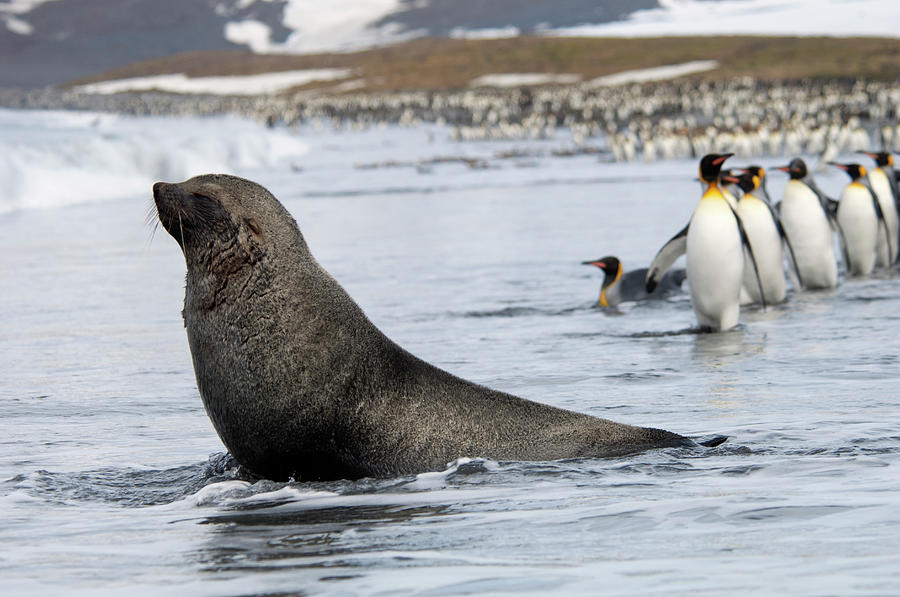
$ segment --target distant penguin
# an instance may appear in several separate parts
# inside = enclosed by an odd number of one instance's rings
[[[848,173],[852,181],[844,187],[837,209],[837,220],[842,229],[846,245],[847,270],[850,275],[858,276],[871,274],[875,267],[877,242],[880,227],[886,231],[886,226],[880,204],[873,191],[866,184],[866,169],[858,164],[852,164],[830,163]]]
[[[768,303],[780,303],[786,298],[786,286],[783,262],[782,237],[780,233],[777,218],[769,204],[756,194],[760,188],[760,179],[749,171],[738,177],[723,177],[723,180],[737,184],[742,193],[736,210],[744,229],[758,267],[758,280],[749,256],[745,254],[743,281],[741,293],[741,304],[760,303],[763,296]]]
[[[626,273],[619,259],[613,256],[608,256],[595,260],[582,262],[583,265],[592,265],[601,269],[604,273],[604,279],[602,284],[597,306],[602,307],[614,307],[623,302],[637,301],[660,298],[679,291],[686,276],[685,269],[673,270],[665,274],[657,287],[651,293],[646,290],[644,282],[648,268],[642,268],[630,271]]]
[[[789,174],[790,178],[786,185],[783,199],[778,205],[779,216],[787,238],[792,246],[797,270],[800,275],[801,285],[807,289],[826,289],[836,287],[838,282],[837,264],[834,252],[834,241],[831,216],[826,198],[814,183],[803,160],[795,157],[788,166],[775,168]]]
[[[730,205],[718,184],[722,163],[733,154],[709,154],[702,158],[699,168],[700,179],[705,189],[688,225],[663,246],[656,256],[647,273],[646,286],[649,291],[653,290],[664,273],[680,255],[687,253],[687,275],[693,307],[701,328],[712,331],[725,331],[737,325],[740,311],[739,301],[744,269],[743,249],[746,237],[737,214]],[[751,261],[754,256],[750,248]]]
[[[900,242],[898,231],[900,227],[900,219],[898,213],[900,202],[900,195],[893,167],[893,158],[889,152],[860,152],[875,160],[877,167],[869,171],[867,176],[870,187],[877,197],[885,220],[887,232],[880,226],[878,234],[876,266],[881,267],[890,267],[897,259]]]

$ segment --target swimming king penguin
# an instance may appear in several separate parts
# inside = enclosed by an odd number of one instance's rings
[[[793,250],[793,255],[802,286],[807,289],[826,289],[836,287],[838,282],[837,265],[834,249],[832,221],[828,200],[815,184],[809,174],[805,162],[799,158],[795,158],[786,166],[775,168],[789,174],[790,178],[785,187],[783,199],[777,206],[779,215],[785,234]]]
[[[898,219],[898,203],[900,203],[900,194],[893,170],[893,158],[889,152],[861,152],[876,161],[877,167],[869,171],[867,176],[870,187],[878,199],[886,225],[887,233],[879,226],[876,266],[881,267],[889,267],[896,261],[900,243],[898,237],[898,229],[900,229],[900,219]]]
[[[725,331],[737,325],[740,308],[739,300],[744,268],[743,249],[746,237],[739,219],[719,187],[719,177],[722,163],[733,154],[709,154],[702,158],[699,168],[700,179],[705,189],[688,225],[665,244],[656,255],[647,273],[646,284],[648,290],[653,290],[664,273],[680,255],[687,253],[687,275],[693,307],[701,328],[713,331]]]
[[[786,297],[786,287],[783,262],[782,240],[776,215],[770,205],[760,196],[760,178],[756,176],[749,169],[739,177],[723,177],[723,181],[736,183],[742,192],[736,211],[743,226],[758,267],[758,281],[749,256],[745,254],[743,281],[741,293],[741,304],[760,303],[763,295],[768,303],[781,303]]]
[[[619,259],[613,256],[608,256],[595,260],[582,262],[583,265],[592,265],[601,269],[604,273],[604,279],[602,284],[597,306],[602,307],[614,307],[623,302],[637,301],[655,298],[662,298],[681,289],[682,283],[686,276],[685,270],[679,269],[667,272],[653,292],[648,292],[645,287],[645,280],[647,268],[640,268],[626,273]]]
[[[842,192],[837,211],[837,220],[842,229],[846,245],[847,270],[850,275],[868,275],[875,269],[877,241],[880,227],[887,235],[887,227],[880,203],[871,188],[867,185],[865,168],[858,164],[841,164],[832,162],[831,164],[847,172],[851,179]]]

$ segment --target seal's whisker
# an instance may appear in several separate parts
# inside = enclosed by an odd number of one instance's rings
[[[147,212],[145,216],[145,225],[152,226],[155,220],[158,224],[159,219],[159,215],[158,210],[154,202],[152,200],[148,207]]]
[[[183,254],[185,258],[186,264],[189,268],[189,262],[187,256],[187,252],[184,237],[183,227],[181,215],[181,209],[179,206],[177,214],[179,225],[180,239],[179,237],[178,241],[182,249]]]
[[[151,245],[155,237],[156,232],[160,224],[159,219],[153,225],[150,232],[150,235],[147,242],[146,247],[147,249]]]

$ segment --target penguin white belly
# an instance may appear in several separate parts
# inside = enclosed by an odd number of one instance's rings
[[[693,307],[701,326],[721,331],[737,326],[739,315],[739,298],[741,287],[743,268],[742,246],[736,220],[732,211],[724,200],[704,199],[694,212],[687,233],[687,275]]]
[[[858,183],[852,183],[845,187],[838,206],[837,217],[838,222],[843,232],[849,261],[847,265],[848,270],[851,275],[869,275],[873,270],[875,266],[878,225],[878,221],[871,195],[867,189]]]
[[[900,223],[890,184],[884,171],[878,168],[868,173],[868,177],[872,188],[877,197],[883,213],[887,229],[887,234],[885,234],[884,226],[878,225],[877,248],[877,257],[876,264],[880,267],[889,267],[896,259],[898,251],[898,230]]]
[[[746,304],[745,299],[754,304],[761,302],[760,289],[761,282],[766,304],[782,303],[786,295],[786,287],[783,263],[782,241],[770,211],[763,201],[753,196],[745,196],[739,202],[737,212],[741,219],[756,261],[759,277],[759,282],[748,254],[744,256],[742,304]]]
[[[834,288],[837,284],[837,266],[834,252],[833,231],[818,198],[813,191],[800,181],[790,180],[787,184],[781,207],[781,221],[792,247],[797,268],[800,273],[804,287],[811,289]]]

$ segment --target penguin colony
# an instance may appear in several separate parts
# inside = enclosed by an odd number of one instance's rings
[[[768,82],[741,78],[709,83],[690,79],[595,88],[587,84],[554,87],[377,93],[301,93],[279,96],[185,96],[155,92],[94,95],[51,89],[32,91],[0,90],[0,105],[15,108],[95,110],[138,115],[208,115],[230,113],[275,126],[311,125],[356,131],[391,124],[406,126],[434,123],[448,127],[453,138],[463,141],[547,138],[569,138],[568,153],[591,152],[616,161],[699,158],[707,153],[733,151],[742,156],[822,155],[826,157],[871,148],[879,139],[888,148],[900,145],[900,82],[843,81]]]
[[[699,178],[703,188],[701,198],[687,225],[664,244],[648,268],[626,273],[615,256],[582,263],[600,267],[605,276],[597,306],[610,307],[622,302],[658,298],[678,287],[685,275],[690,288],[691,303],[702,331],[727,331],[738,324],[741,305],[756,304],[764,307],[784,301],[787,293],[785,262],[795,280],[795,288],[810,290],[835,288],[838,283],[838,260],[834,250],[836,233],[843,253],[843,262],[848,276],[868,276],[877,268],[892,268],[898,259],[900,210],[900,193],[891,153],[883,152],[860,152],[876,161],[871,171],[859,163],[829,163],[847,173],[850,179],[837,201],[825,195],[816,184],[803,160],[795,157],[788,165],[775,168],[789,175],[781,201],[773,205],[766,190],[766,172],[760,165],[734,169],[722,168],[732,153],[711,153],[700,159]],[[686,275],[667,271],[681,255],[687,255]],[[634,279],[643,277],[643,289]]]

